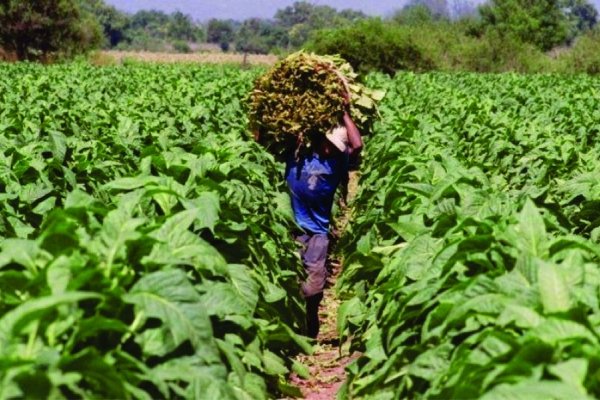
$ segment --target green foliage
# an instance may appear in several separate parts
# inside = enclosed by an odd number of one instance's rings
[[[502,37],[514,37],[525,43],[530,43],[543,50],[548,50],[557,45],[563,44],[568,36],[568,25],[567,18],[561,9],[559,0],[492,0],[480,7],[483,29],[495,31]]]
[[[386,20],[369,19],[362,13],[347,9],[339,11],[331,7],[300,1],[276,11],[273,19],[252,18],[242,21],[211,19],[205,26],[192,22],[190,17],[180,12],[169,14],[160,11],[142,10],[133,15],[124,14],[105,4],[103,0],[78,0],[96,16],[103,26],[108,45],[113,48],[158,51],[170,51],[174,41],[203,41],[219,45],[224,52],[234,48],[237,52],[254,53],[288,54],[302,47],[323,54],[341,54],[360,72],[377,70],[392,74],[398,70],[426,71],[430,70],[548,72],[565,70],[567,64],[561,61],[553,62],[543,52],[557,46],[574,43],[575,39],[596,25],[597,11],[587,0],[537,0],[532,3],[522,0],[503,0],[483,5],[481,18],[477,13],[475,3],[470,1],[450,2],[443,0],[413,0]],[[176,51],[187,51],[186,47],[177,42]]]
[[[208,23],[207,28],[207,42],[220,44],[232,42],[234,37],[234,28],[233,21],[227,21],[215,19],[211,19]]]
[[[131,16],[130,24],[130,28],[134,30],[143,30],[155,37],[164,38],[166,37],[169,26],[170,19],[168,14],[158,10],[140,10]]]
[[[521,42],[513,37],[502,36],[497,31],[489,31],[477,39],[469,38],[453,51],[454,65],[451,69],[476,72],[500,72],[511,71],[524,73],[547,72],[558,67],[552,63],[549,57],[533,45]]]
[[[100,46],[102,39],[99,25],[91,16],[81,11],[77,0],[10,0],[0,3],[0,46],[9,52],[14,52],[19,60],[49,60],[63,57],[67,58]]]
[[[141,10],[132,15],[119,11],[114,7],[106,4],[104,0],[79,0],[83,8],[95,17],[102,26],[105,39],[105,47],[132,50],[167,51],[170,43],[176,43],[175,51],[190,52],[189,47],[183,46],[183,42],[205,41],[205,36],[203,27],[193,22],[190,16],[178,11],[169,14],[155,10]]]
[[[287,57],[262,76],[257,79],[249,100],[249,116],[252,129],[258,132],[261,143],[273,153],[278,155],[290,150],[303,151],[309,149],[314,141],[341,122],[344,108],[344,93],[349,93],[351,104],[351,113],[359,128],[365,133],[376,115],[376,101],[381,99],[382,94],[370,92],[356,81],[357,76],[349,64],[339,57],[323,56],[302,52],[297,52]]]
[[[568,72],[582,72],[590,74],[600,74],[600,32],[596,29],[585,34],[577,38],[569,51],[559,56],[559,61],[565,63],[564,70]]]
[[[429,24],[434,21],[434,16],[432,11],[426,6],[422,4],[415,5],[410,5],[406,6],[400,10],[395,13],[392,18],[393,21],[399,24],[410,25],[416,25]]]
[[[260,71],[204,66],[129,66],[96,68],[78,64],[44,67],[31,64],[13,64],[0,66],[1,107],[0,209],[0,397],[105,398],[189,398],[260,399],[276,394],[292,364],[289,355],[312,349],[299,334],[305,319],[298,281],[302,268],[295,254],[296,247],[287,232],[294,226],[280,166],[252,141],[243,139],[247,123],[241,100]]]
[[[169,47],[169,43],[173,43],[175,51],[186,53],[191,51],[188,45],[183,43],[192,42],[204,37],[202,28],[193,23],[190,16],[177,11],[171,14],[167,14],[161,11],[151,10],[149,11],[141,10],[131,16],[127,16],[129,21],[126,28],[123,33],[124,39],[118,46],[121,49],[128,49],[158,51],[165,51]]]
[[[417,71],[427,71],[435,68],[434,60],[420,49],[409,27],[395,26],[385,23],[379,19],[369,19],[345,28],[319,31],[305,47],[310,50],[320,54],[338,54],[349,62],[355,70],[361,73],[374,70],[392,74],[399,70],[407,69]]]
[[[308,37],[313,31],[327,27],[337,27],[346,26],[365,17],[363,13],[351,10],[344,10],[338,11],[331,7],[315,5],[305,1],[299,1],[292,5],[276,11],[273,20],[251,18],[240,22],[229,20],[223,20],[213,19],[208,22],[207,29],[207,42],[219,44],[223,48],[229,49],[230,44],[234,44],[236,50],[241,52],[258,53],[288,52],[300,48],[306,41]]]
[[[598,21],[598,12],[594,6],[585,0],[562,0],[560,4],[568,20],[569,30],[569,34],[568,38],[570,43],[577,36],[594,28]]]
[[[535,1],[532,6],[521,4],[520,0],[504,0],[483,5],[481,9],[482,18],[468,18],[455,21],[444,20],[434,14],[432,6],[418,3],[405,7],[389,21],[374,19],[366,20],[348,27],[316,31],[304,48],[322,54],[341,54],[358,72],[379,71],[392,75],[397,71],[406,70],[419,72],[431,70],[489,72],[586,72],[586,67],[575,67],[576,63],[563,63],[564,57],[554,60],[544,51],[572,40],[595,24],[596,14],[586,1],[558,2],[551,0]],[[574,49],[574,57],[581,58],[581,54]],[[571,50],[567,49],[560,52],[569,54]],[[593,59],[593,52],[587,57]]]
[[[186,41],[181,40],[177,40],[173,42],[173,46],[174,50],[178,53],[189,53],[192,51],[190,47]]]
[[[192,41],[196,39],[195,28],[190,16],[186,15],[179,11],[175,11],[170,17],[170,20],[168,24],[167,33],[168,37],[183,41]]]
[[[102,27],[103,33],[106,40],[105,47],[115,47],[121,42],[126,39],[126,31],[129,21],[129,19],[127,15],[119,11],[113,6],[108,5],[102,0],[83,0],[81,3],[82,8],[94,16],[98,21]]]
[[[547,72],[564,71],[568,64],[561,61],[553,62],[543,52],[555,46],[574,44],[576,38],[592,29],[597,21],[597,10],[586,0],[537,0],[532,3],[515,0],[504,0],[488,4],[482,8],[483,18],[478,15],[475,1],[413,0],[384,21],[368,20],[363,13],[347,9],[339,11],[331,7],[300,1],[276,11],[273,19],[252,18],[242,21],[212,19],[205,25],[194,23],[189,16],[179,12],[168,14],[153,10],[143,10],[131,15],[120,12],[102,0],[80,0],[85,9],[97,17],[103,28],[107,46],[111,48],[159,51],[189,51],[180,41],[215,43],[224,51],[234,50],[239,52],[265,54],[287,54],[302,47],[324,54],[340,53],[362,72],[376,70],[392,74],[397,70],[425,71],[429,70]],[[372,50],[365,53],[363,43]]]
[[[598,398],[600,390],[596,377],[600,371],[599,308],[600,272],[600,216],[597,209],[600,190],[597,180],[600,143],[598,139],[596,79],[588,76],[449,74],[423,74],[401,73],[392,80],[382,75],[371,75],[369,85],[389,91],[380,107],[382,118],[366,145],[359,192],[354,203],[354,220],[341,244],[346,266],[337,287],[347,298],[339,318],[340,335],[353,338],[352,347],[363,355],[348,367],[348,379],[342,398]]]
[[[305,1],[297,1],[292,5],[279,10],[275,14],[274,18],[276,23],[288,31],[288,44],[293,48],[297,48],[303,45],[307,40],[312,32],[319,29],[344,27],[366,18],[366,16],[361,12],[350,10],[343,10],[339,12],[335,9],[331,7],[323,5],[315,5]]]
[[[546,72],[559,71],[563,69],[561,62],[553,62],[550,57],[534,46],[523,42],[512,36],[504,36],[493,30],[486,32],[478,32],[478,37],[467,33],[475,32],[479,23],[474,21],[464,20],[456,23],[448,22],[401,24],[376,20],[370,20],[346,29],[319,31],[307,45],[308,49],[321,53],[336,52],[349,61],[355,69],[361,72],[378,71],[391,75],[400,70],[407,70],[419,72],[431,70],[452,71],[499,72],[511,71],[524,72]]]
[[[287,46],[287,32],[281,27],[258,18],[252,18],[243,22],[235,36],[235,47],[236,51],[261,54],[266,54],[275,48],[282,48]]]
[[[407,24],[420,24],[434,21],[435,20],[445,20],[449,19],[450,12],[448,2],[445,0],[412,0],[400,10],[396,12],[392,18],[398,23]]]

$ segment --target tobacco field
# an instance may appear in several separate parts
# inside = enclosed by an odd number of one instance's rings
[[[303,273],[290,233],[295,225],[283,177],[283,166],[250,138],[245,100],[261,70],[214,66],[130,64],[101,68],[80,64],[45,66],[25,64],[0,64],[0,398],[135,398],[254,399],[296,396],[299,391],[287,382],[290,373],[307,374],[293,356],[312,351],[311,343],[302,336],[304,310],[298,282]],[[387,92],[380,106],[381,117],[366,140],[358,190],[350,224],[335,250],[343,257],[344,270],[335,287],[344,300],[338,315],[338,332],[361,356],[349,366],[347,380],[339,394],[342,399],[464,398],[509,399],[600,397],[600,139],[600,81],[586,76],[398,73],[394,78],[374,74],[365,78],[369,87]]]
[[[355,203],[354,222],[344,241],[345,269],[337,287],[348,299],[339,314],[339,328],[363,354],[350,368],[342,397],[377,399],[421,398],[546,399],[598,398],[600,394],[600,280],[598,239],[600,232],[599,139],[600,125],[599,82],[595,78],[558,76],[406,74],[391,81],[373,78],[371,85],[387,87],[388,93],[382,108],[383,117],[375,136],[367,145],[368,154],[363,163],[361,189]]]
[[[295,247],[287,233],[294,221],[274,160],[246,137],[246,121],[240,97],[250,90],[255,73],[220,67],[134,66],[104,69],[78,65],[44,67],[27,64],[1,65],[0,92],[0,247],[0,398],[265,398],[268,393],[289,392],[284,376],[296,367],[288,356],[311,348],[298,333],[304,320],[298,278],[302,268],[295,255]]]

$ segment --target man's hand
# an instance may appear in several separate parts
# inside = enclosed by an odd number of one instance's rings
[[[343,102],[344,107],[347,111],[349,109],[351,100],[351,96],[349,92],[347,90],[343,90],[342,92]]]

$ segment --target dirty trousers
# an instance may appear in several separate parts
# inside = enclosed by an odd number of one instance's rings
[[[296,240],[303,245],[300,251],[301,258],[307,273],[307,279],[302,285],[303,296],[306,298],[322,293],[326,283],[327,275],[326,263],[329,240],[327,234],[316,234],[312,235],[304,234],[296,237]]]
[[[323,290],[325,286],[327,275],[326,263],[329,240],[327,234],[316,234],[312,235],[305,234],[296,236],[296,240],[303,245],[300,250],[300,254],[305,268],[307,272],[307,277],[306,281],[302,283],[302,290],[306,303],[306,316],[307,336],[314,338],[318,336],[320,325],[318,313],[319,305],[323,297]]]

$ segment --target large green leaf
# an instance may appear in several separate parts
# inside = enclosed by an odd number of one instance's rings
[[[91,246],[103,259],[106,270],[106,274],[110,276],[115,262],[125,257],[127,248],[126,243],[141,238],[141,233],[137,230],[145,221],[141,218],[133,218],[127,209],[119,208],[108,213],[105,219],[97,242],[93,242]]]
[[[171,341],[170,351],[187,340],[197,349],[207,346],[213,346],[212,339],[212,326],[207,314],[202,306],[201,297],[192,285],[184,272],[178,269],[170,269],[152,273],[140,279],[123,298],[123,301],[136,305],[136,313],[144,318],[158,318],[164,325],[160,328],[166,331],[161,334],[168,335]]]
[[[50,296],[40,297],[29,300],[5,314],[0,319],[0,339],[1,349],[5,349],[9,341],[19,335],[21,330],[31,323],[38,320],[44,315],[56,310],[58,306],[65,304],[76,303],[83,300],[94,299],[100,299],[103,297],[97,293],[75,292],[65,292],[67,293],[57,294]]]
[[[216,273],[224,273],[226,265],[223,257],[210,245],[198,236],[189,231],[189,228],[198,216],[199,209],[191,209],[176,214],[170,218],[162,225],[149,235],[158,241],[153,247],[151,253],[142,260],[143,263],[151,264],[176,265],[180,264],[196,266],[199,270],[206,269],[214,271]]]
[[[565,312],[569,310],[571,306],[570,291],[558,266],[552,263],[545,262],[541,260],[536,260],[536,264],[538,268],[538,282],[541,299],[545,313],[556,313]]]
[[[550,366],[548,369],[551,374],[559,378],[564,383],[575,387],[579,389],[583,396],[587,393],[584,388],[584,385],[589,365],[589,360],[579,358],[575,358]]]
[[[519,221],[518,230],[520,239],[519,246],[522,250],[530,253],[536,256],[542,256],[546,253],[548,245],[544,221],[539,211],[532,201],[528,199],[525,204],[519,215]]]
[[[37,242],[28,240],[20,239],[7,239],[2,242],[2,251],[0,254],[0,268],[1,268],[12,262],[18,263],[32,272],[36,271],[38,267],[36,261],[36,259],[41,252],[41,250]]]
[[[594,344],[598,343],[598,339],[588,328],[581,324],[574,321],[553,318],[549,318],[527,333],[526,337],[532,340],[541,340],[554,346],[561,342],[574,342],[587,341]]]
[[[588,399],[590,397],[583,394],[574,387],[561,382],[549,381],[525,381],[514,385],[502,384],[495,387],[481,398],[485,400],[519,400],[542,399],[553,399],[557,400],[568,399]]]
[[[197,198],[191,201],[184,201],[183,204],[188,208],[197,208],[198,212],[196,214],[197,222],[195,226],[196,229],[200,229],[207,228],[214,232],[215,224],[219,221],[220,203],[218,194],[214,192],[201,192]]]

